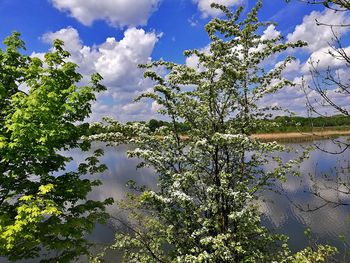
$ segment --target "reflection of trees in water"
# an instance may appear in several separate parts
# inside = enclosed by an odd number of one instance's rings
[[[320,204],[309,209],[310,211],[314,210],[318,210],[325,206],[337,207],[340,206],[350,206],[350,180],[349,176],[350,166],[350,161],[346,153],[349,146],[348,144],[348,140],[344,138],[341,139],[332,140],[333,145],[330,147],[325,147],[318,145],[320,144],[315,143],[316,148],[321,151],[328,155],[329,157],[333,156],[337,160],[335,165],[328,170],[330,171],[322,171],[318,174],[310,174],[310,179],[312,183],[312,186],[308,192],[313,195],[319,200]]]
[[[337,246],[344,256],[344,244],[347,251],[350,246],[350,236],[347,235],[350,224],[349,220],[350,210],[350,180],[349,175],[350,165],[349,161],[350,151],[343,151],[342,145],[334,144],[333,140],[320,141],[316,142],[319,149],[326,149],[326,151],[322,151],[317,148],[310,153],[310,158],[304,161],[300,167],[301,177],[289,177],[287,181],[277,186],[278,193],[270,192],[265,192],[264,195],[266,202],[261,205],[262,210],[269,220],[274,228],[280,229],[282,231],[289,231],[286,227],[298,229],[298,233],[290,233],[291,239],[299,239],[298,235],[302,235],[303,229],[310,227],[314,238],[328,241]],[[305,147],[314,143],[305,143],[301,146],[293,146],[293,148]],[[340,138],[339,141],[345,141],[347,138]],[[340,238],[343,234],[346,238]]]
[[[310,158],[305,160],[300,167],[301,177],[296,177],[292,176],[277,189],[280,193],[269,191],[264,192],[263,195],[266,202],[261,203],[261,209],[269,220],[271,227],[288,234],[291,238],[290,244],[292,248],[298,246],[302,247],[308,242],[303,232],[308,226],[315,235],[326,241],[337,244],[338,247],[342,245],[338,240],[339,235],[346,234],[350,226],[349,222],[347,219],[350,213],[350,207],[335,206],[329,205],[325,206],[313,212],[305,212],[297,206],[302,206],[304,210],[308,208],[312,208],[322,205],[321,199],[310,193],[311,189],[315,188],[322,191],[324,197],[332,198],[336,198],[337,194],[332,190],[323,189],[330,183],[331,179],[337,178],[341,175],[346,179],[346,167],[350,167],[346,161],[349,160],[350,152],[345,152],[340,155],[331,155],[318,150],[316,150],[310,153]],[[148,169],[142,169],[136,170],[137,159],[128,159],[125,152],[129,149],[125,146],[116,147],[104,148],[105,152],[102,162],[108,166],[109,170],[98,177],[103,181],[103,185],[97,188],[91,193],[90,198],[100,200],[111,196],[118,200],[124,197],[125,193],[130,190],[125,185],[131,179],[135,180],[140,185],[156,186],[156,176],[152,170]],[[110,234],[121,230],[126,231],[120,222],[111,219],[107,227],[98,227],[91,238],[99,243],[109,243],[113,241],[114,234]],[[126,219],[126,216],[121,216],[123,212],[114,205],[107,208],[108,210],[115,217]],[[330,149],[336,149],[331,140],[322,141],[320,146]],[[300,152],[303,149],[297,144],[290,144],[289,146]],[[292,153],[286,154],[285,159],[293,159],[295,156]],[[301,147],[306,147],[313,143],[304,143]],[[350,239],[347,237],[346,241],[350,244]],[[338,175],[334,170],[338,169]],[[77,155],[82,153],[75,152]],[[324,177],[327,173],[328,178]],[[301,244],[300,241],[306,242]],[[272,167],[265,167],[268,169]]]
[[[347,219],[350,214],[350,207],[330,204],[323,206],[324,201],[311,192],[317,190],[324,198],[335,201],[341,198],[342,202],[350,201],[350,195],[340,194],[335,190],[342,186],[340,181],[350,180],[347,175],[349,171],[349,151],[336,155],[331,155],[316,149],[310,153],[310,158],[305,160],[300,167],[301,177],[292,176],[275,190],[280,190],[280,194],[270,191],[263,192],[265,202],[261,202],[260,206],[272,227],[282,232],[287,232],[291,239],[291,248],[298,246],[302,247],[306,244],[299,244],[300,240],[307,242],[303,232],[309,226],[314,235],[326,241],[337,244],[338,247],[342,245],[339,241],[339,235],[347,234],[350,224]],[[94,190],[88,197],[95,200],[102,200],[109,196],[121,201],[128,189],[125,184],[131,179],[135,180],[140,185],[156,186],[156,176],[151,169],[142,169],[136,170],[136,165],[140,160],[127,158],[126,152],[129,148],[122,145],[117,147],[104,147],[105,154],[100,161],[108,166],[108,171],[98,176],[104,184]],[[122,223],[112,219],[107,226],[99,226],[90,237],[94,242],[101,244],[108,244],[112,242],[116,231],[126,230]],[[114,205],[107,208],[110,214],[126,220],[126,216],[122,216],[123,212]],[[319,146],[331,150],[338,149],[331,140],[319,141]],[[287,145],[299,151],[313,143],[305,143],[300,146],[296,144]],[[68,153],[77,160],[85,158],[80,151]],[[286,154],[285,159],[294,159],[294,154]],[[108,252],[107,256],[112,253],[111,258],[115,257],[115,252]],[[346,242],[350,245],[350,238],[346,236]],[[102,146],[96,144],[96,149]],[[73,163],[71,169],[75,168]],[[312,212],[307,209],[316,210]]]

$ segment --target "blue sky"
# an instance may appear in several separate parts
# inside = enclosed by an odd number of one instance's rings
[[[80,65],[82,74],[87,76],[96,70],[105,78],[104,82],[108,88],[107,92],[99,96],[99,100],[94,105],[93,119],[96,120],[105,115],[109,115],[124,121],[146,119],[156,116],[157,105],[147,102],[137,104],[132,101],[134,97],[151,87],[152,83],[143,79],[141,70],[137,69],[137,64],[161,58],[180,63],[191,63],[182,54],[184,49],[205,48],[209,42],[203,26],[212,18],[221,14],[209,8],[211,0],[46,0],[0,0],[0,38],[3,39],[13,31],[19,31],[27,46],[27,53],[39,57],[50,48],[50,42],[55,38],[62,38],[66,43],[66,47],[72,54],[72,60]],[[315,24],[315,18],[328,22],[341,22],[348,21],[349,17],[347,13],[337,14],[323,9],[322,5],[307,5],[296,0],[288,4],[283,0],[264,0],[259,18],[277,22],[278,26],[269,30],[266,34],[282,34],[289,40],[306,39],[310,46],[294,54],[298,59],[284,74],[297,82],[302,75],[308,75],[307,61],[311,59],[324,59],[325,65],[334,64],[337,70],[344,68],[328,58],[325,51],[331,36],[329,30],[320,30]],[[299,90],[289,88],[268,99],[264,103],[277,103],[290,108],[300,114],[305,114],[305,105],[302,94]],[[225,4],[234,9],[239,5],[244,4],[246,13],[255,4],[255,0],[217,0],[217,2]],[[338,33],[347,40],[347,29],[341,29]],[[338,98],[343,104],[350,104],[346,99]]]

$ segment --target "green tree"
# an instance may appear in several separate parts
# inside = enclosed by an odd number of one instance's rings
[[[152,92],[143,94],[140,99],[144,97],[153,99],[163,108],[159,111],[171,119],[171,125],[159,128],[153,133],[148,126],[137,123],[126,125],[108,119],[107,129],[121,131],[117,133],[110,132],[90,137],[115,144],[128,143],[135,145],[136,149],[129,151],[129,156],[141,158],[140,167],[152,167],[159,176],[157,188],[140,187],[131,181],[130,186],[133,190],[119,205],[129,213],[128,223],[116,217],[125,231],[117,233],[114,248],[122,252],[124,262],[305,262],[301,260],[311,258],[318,258],[320,262],[335,251],[329,247],[320,247],[317,252],[310,249],[295,255],[291,255],[284,236],[271,233],[260,224],[260,215],[256,202],[260,192],[267,188],[277,180],[282,179],[298,161],[294,160],[284,163],[277,155],[286,148],[276,143],[264,143],[250,137],[253,131],[271,124],[262,120],[273,111],[273,107],[259,108],[257,103],[267,94],[273,93],[286,85],[293,85],[289,81],[281,77],[281,72],[292,58],[288,57],[279,65],[268,71],[262,66],[266,59],[288,49],[304,46],[304,42],[290,43],[283,43],[281,36],[271,39],[263,38],[259,32],[272,23],[260,22],[257,17],[261,4],[260,0],[246,17],[241,19],[242,7],[233,13],[224,6],[214,4],[227,16],[223,19],[215,18],[208,23],[206,30],[211,40],[208,53],[198,50],[185,51],[185,56],[198,56],[198,68],[192,68],[185,65],[159,61],[144,66],[147,70],[145,76],[157,82]],[[189,126],[186,140],[180,138],[179,121],[185,121]],[[161,67],[167,71],[166,76],[158,75],[157,67]],[[274,164],[275,168],[268,170],[263,168],[267,163]]]
[[[83,121],[91,113],[91,104],[95,99],[95,93],[105,89],[99,82],[101,78],[98,74],[92,75],[90,84],[85,86],[76,85],[83,79],[77,71],[77,65],[66,61],[70,54],[62,48],[63,42],[58,40],[54,41],[52,52],[46,53],[44,60],[27,56],[20,53],[20,49],[24,48],[24,44],[20,39],[18,33],[14,33],[3,42],[7,46],[5,51],[0,50],[0,255],[5,256],[12,260],[32,258],[41,256],[44,260],[66,262],[88,253],[89,244],[85,238],[85,234],[93,229],[96,222],[103,222],[107,217],[104,207],[112,201],[98,202],[85,199],[93,187],[101,183],[96,180],[81,179],[82,175],[104,171],[105,166],[98,163],[98,156],[102,154],[100,150],[80,164],[77,171],[64,172],[66,164],[72,160],[58,152],[76,148],[86,151],[90,149],[90,143],[79,139],[88,133],[88,124]]]
[[[151,119],[148,123],[148,125],[151,131],[155,131],[157,128],[161,127],[163,123],[160,123],[162,122],[155,119]]]

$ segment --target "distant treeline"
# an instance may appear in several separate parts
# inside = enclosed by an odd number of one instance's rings
[[[151,131],[155,131],[156,129],[164,126],[168,126],[172,125],[172,123],[165,121],[153,119],[151,119],[148,123],[148,125]],[[183,122],[178,122],[177,124],[177,128],[180,133],[186,133],[190,128],[188,124]]]
[[[292,132],[303,131],[303,132],[315,130],[321,130],[325,128],[333,130],[343,130],[348,128],[350,129],[350,116],[334,115],[335,116],[325,117],[320,116],[318,117],[312,117],[290,116],[279,116],[273,119],[265,120],[267,125],[263,125],[265,128],[257,130],[255,133],[263,133],[286,132]],[[171,126],[173,124],[171,122],[160,120],[152,119],[147,122],[145,121],[141,121],[139,122],[147,124],[151,131],[155,131],[157,129],[161,127]],[[177,127],[179,132],[185,134],[190,128],[188,124],[183,122],[178,122]],[[99,128],[93,128],[90,133],[93,134],[104,132]]]
[[[265,121],[276,125],[267,125],[267,127],[263,129],[257,130],[257,133],[272,132],[283,132],[306,131],[311,131],[316,128],[317,129],[328,128],[341,129],[342,126],[350,126],[350,116],[335,115],[330,117],[321,117],[323,116],[315,117],[286,116],[279,116],[273,119]],[[149,128],[153,131],[160,127],[171,125],[171,123],[169,122],[159,120],[151,119],[148,123]],[[178,125],[178,129],[184,133],[190,129],[189,125],[185,123],[180,122],[176,124]]]
[[[350,126],[350,116],[334,115],[335,116],[325,117],[322,116],[316,117],[286,116],[279,116],[273,119],[265,120],[267,122],[272,125],[266,125],[266,128],[257,130],[256,133],[286,132],[305,131],[311,131],[314,129],[330,128],[337,129],[341,129],[345,126]],[[151,119],[148,123],[149,128],[154,131],[158,128],[164,126],[168,126],[172,124],[166,121]],[[189,130],[189,126],[185,123],[177,123],[179,131],[183,132],[184,134]]]
[[[279,116],[274,119],[265,121],[276,124],[277,125],[268,125],[268,128],[256,131],[257,133],[272,132],[287,132],[304,131],[321,130],[324,128],[333,129],[337,129],[341,130],[345,128],[350,125],[350,117],[341,115],[333,115],[335,116],[325,117],[321,116],[315,117],[288,116]]]

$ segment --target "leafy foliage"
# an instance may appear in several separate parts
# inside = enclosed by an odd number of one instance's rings
[[[40,256],[47,261],[54,260],[66,262],[88,252],[89,244],[85,239],[85,234],[91,231],[97,221],[103,222],[107,217],[105,206],[113,201],[98,202],[85,199],[93,187],[101,183],[96,180],[80,179],[83,174],[100,172],[105,169],[105,165],[100,165],[97,158],[103,153],[97,150],[94,156],[87,158],[85,163],[80,164],[76,172],[62,172],[68,162],[73,160],[58,152],[75,148],[79,148],[85,151],[90,148],[90,143],[80,140],[81,136],[86,135],[89,125],[83,121],[91,113],[91,102],[95,100],[95,93],[105,89],[99,82],[102,78],[98,74],[92,75],[90,85],[78,86],[83,77],[77,72],[77,65],[66,61],[70,54],[62,48],[64,42],[57,40],[53,43],[52,52],[46,53],[44,60],[27,56],[20,53],[20,49],[25,47],[18,33],[14,33],[4,41],[7,50],[0,52],[0,221],[0,256],[6,256],[12,260],[31,258]]]

